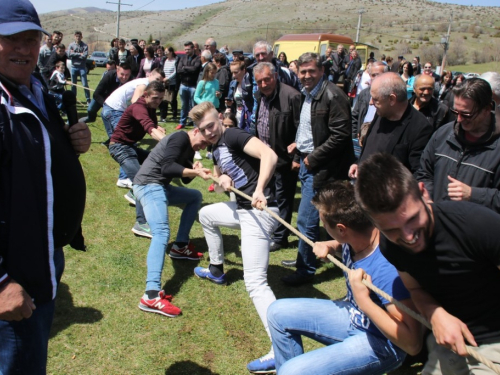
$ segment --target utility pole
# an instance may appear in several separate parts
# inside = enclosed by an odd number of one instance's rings
[[[441,65],[440,75],[443,74],[446,63],[447,52],[449,48],[450,35],[452,22],[453,18],[453,12],[451,12],[450,19],[450,21],[446,38],[442,38],[441,43],[444,47],[444,53]]]
[[[108,1],[105,3],[116,4],[118,5],[117,18],[116,39],[117,38],[119,38],[120,12],[121,5],[131,6],[134,4],[123,4],[122,5],[121,0],[118,0],[118,2],[112,2]]]
[[[359,37],[361,24],[362,14],[366,11],[362,8],[357,12],[359,13],[358,22],[356,38],[356,43],[360,42],[359,41]]]

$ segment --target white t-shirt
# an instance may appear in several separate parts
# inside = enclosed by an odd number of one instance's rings
[[[136,88],[140,85],[149,85],[149,78],[140,78],[131,81],[123,85],[118,88],[106,99],[105,104],[117,111],[122,111],[124,112],[131,103],[132,98]]]

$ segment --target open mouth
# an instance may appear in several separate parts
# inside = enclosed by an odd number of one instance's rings
[[[417,232],[415,232],[412,241],[406,241],[402,239],[401,241],[406,244],[409,245],[413,245],[418,241],[419,237],[419,233]]]

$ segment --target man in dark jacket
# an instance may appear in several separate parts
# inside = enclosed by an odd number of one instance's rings
[[[123,63],[116,69],[105,73],[94,92],[92,101],[87,110],[88,113],[87,118],[82,120],[85,122],[94,122],[96,119],[97,113],[103,106],[104,102],[111,93],[119,87],[129,81],[131,77],[131,67],[125,63]]]
[[[346,94],[350,93],[351,83],[355,81],[357,73],[361,69],[362,63],[358,53],[356,49],[353,49],[350,53],[350,59],[347,64],[345,72],[344,85],[343,87]]]
[[[336,51],[332,53],[331,57],[331,61],[330,72],[333,78],[332,82],[336,84],[339,80],[341,76],[345,73],[345,52],[343,44],[339,44]]]
[[[63,62],[66,66],[65,71],[65,77],[70,79],[70,73],[66,63],[67,59],[66,48],[64,44],[60,43],[54,47],[56,49],[49,58],[46,66],[47,68],[44,73],[44,76],[48,82],[52,73],[55,69],[56,64],[59,62]]]
[[[300,91],[299,82],[296,75],[290,70],[282,65],[280,61],[273,56],[272,46],[264,41],[258,41],[254,46],[253,52],[256,62],[247,67],[247,71],[243,79],[242,86],[242,93],[243,99],[247,108],[252,111],[252,123],[254,126],[257,106],[257,103],[254,99],[254,93],[257,92],[258,88],[253,75],[253,69],[259,62],[268,62],[274,64],[280,82],[284,83]],[[250,130],[251,134],[255,132],[253,126]]]
[[[200,57],[194,54],[194,43],[190,41],[184,43],[185,54],[180,59],[177,68],[178,78],[180,75],[180,83],[181,81],[179,92],[181,99],[181,114],[180,123],[176,128],[176,130],[182,129],[186,126],[188,114],[194,104],[194,95],[196,88],[197,80],[201,67]]]
[[[292,216],[295,192],[297,183],[297,171],[292,171],[292,157],[287,148],[295,142],[296,132],[299,122],[301,97],[300,93],[290,86],[279,82],[276,71],[273,64],[266,62],[261,62],[254,69],[254,74],[259,90],[256,94],[257,107],[256,116],[256,136],[275,151],[278,157],[278,161],[274,176],[276,189],[275,193],[281,218],[290,224]],[[288,240],[289,230],[281,223],[274,232],[274,240],[269,250],[274,251],[284,247],[288,247]]]
[[[433,97],[434,87],[435,82],[432,76],[422,75],[417,76],[414,82],[414,94],[410,101],[410,102],[414,107],[416,109],[424,115],[432,126],[434,131],[447,122],[448,116],[448,107],[437,99]]]
[[[428,122],[424,115],[417,111],[407,100],[406,84],[397,73],[388,72],[381,75],[374,80],[371,85],[371,101],[376,109],[376,114],[371,124],[363,144],[359,160],[359,164],[371,155],[380,152],[392,154],[414,174],[419,168],[421,155],[433,131],[432,127]],[[349,171],[349,178],[357,178],[357,164],[353,164]]]
[[[64,269],[64,254],[62,248],[74,239],[79,230],[85,207],[85,178],[76,154],[85,152],[90,148],[91,136],[87,124],[77,123],[66,129],[52,97],[48,95],[44,86],[32,74],[36,65],[42,33],[49,35],[41,26],[37,12],[28,0],[18,0],[2,3],[0,22],[0,155],[1,161],[0,180],[3,184],[0,193],[0,374],[45,374],[49,336],[54,314],[57,287]]]
[[[226,55],[222,53],[217,53],[213,56],[213,60],[218,69],[215,77],[219,82],[219,90],[221,94],[221,98],[227,98],[229,91],[229,87],[232,79],[232,75],[229,67],[227,63]],[[224,113],[226,108],[225,100],[220,100],[218,112]]]
[[[500,126],[495,120],[492,103],[492,93],[490,85],[485,80],[474,78],[465,81],[460,87],[454,88],[455,99],[453,112],[457,112],[457,120],[447,124],[440,128],[433,134],[422,155],[420,168],[416,175],[418,180],[424,182],[431,198],[435,202],[447,200],[468,201],[480,204],[500,213],[500,146],[499,142]]]
[[[304,53],[298,60],[298,74],[303,86],[302,93],[302,102],[299,126],[297,130],[296,143],[289,150],[296,150],[296,157],[293,166],[300,168],[299,175],[302,196],[298,212],[297,224],[299,231],[315,243],[319,238],[319,216],[318,212],[311,202],[316,190],[320,188],[330,181],[346,179],[349,166],[354,161],[354,152],[351,136],[352,132],[350,108],[348,99],[336,85],[323,78],[323,68],[316,53]],[[316,268],[316,259],[311,247],[300,239],[296,264],[297,270],[292,274],[283,277],[282,281],[291,286],[300,285],[313,280]]]

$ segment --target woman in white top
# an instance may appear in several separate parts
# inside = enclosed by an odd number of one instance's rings
[[[167,92],[166,91],[165,99],[160,106],[160,121],[165,121],[167,115],[169,102],[171,106],[172,116],[171,120],[177,120],[178,108],[177,98],[179,86],[177,83],[177,71],[178,58],[173,48],[169,47],[165,51],[166,55],[163,59],[163,70],[165,74],[165,78],[164,81]]]
[[[153,69],[160,67],[160,60],[155,58],[155,52],[153,46],[150,45],[146,47],[145,52],[145,57],[141,62],[139,72],[136,78],[144,78],[148,77]]]

